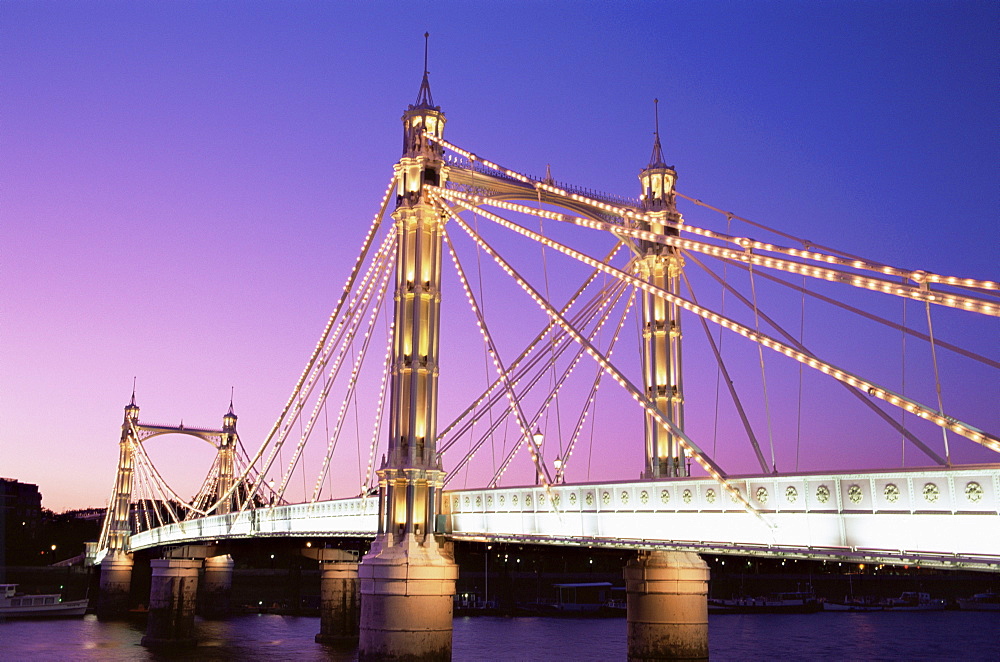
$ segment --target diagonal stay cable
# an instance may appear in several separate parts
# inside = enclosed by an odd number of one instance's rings
[[[595,403],[597,392],[605,372],[598,366],[595,378],[586,399],[585,403],[569,441],[560,466],[557,470],[555,480],[557,484],[561,483],[571,457],[579,437],[583,430],[588,415]],[[620,334],[626,323],[627,318],[636,298],[636,292],[632,290],[617,326],[608,345],[607,358],[611,359]]]
[[[858,288],[909,298],[976,313],[1000,317],[1000,305],[974,296],[931,290],[923,286],[927,275],[924,271],[907,272],[918,285],[910,286],[881,278],[865,276],[852,272],[754,253],[747,250],[756,245],[753,240],[744,238],[738,249],[683,238],[669,234],[661,234],[604,221],[537,209],[525,205],[443,188],[429,186],[428,189],[454,202],[480,206],[480,213],[485,213],[481,205],[490,205],[504,210],[553,219],[586,228],[610,232],[618,236],[627,236],[674,247],[750,263],[760,266],[804,275],[817,279],[843,283]],[[647,215],[631,213],[631,217],[644,220]]]
[[[759,333],[737,322],[641,280],[614,267],[600,263],[596,259],[553,240],[544,237],[504,218],[480,209],[481,216],[535,241],[548,242],[549,246],[590,266],[598,268],[620,279],[666,300],[727,329],[806,365],[895,406],[900,407],[940,427],[945,427],[987,448],[1000,453],[1000,439],[954,417],[941,415],[934,409],[921,404],[892,390],[800,351],[767,335]]]
[[[678,230],[733,243],[747,247],[790,255],[810,260],[868,270],[894,276],[902,276],[915,282],[935,283],[962,288],[1000,290],[1000,282],[957,277],[903,269],[868,260],[840,251],[819,246],[810,241],[781,232],[712,206],[678,192],[679,196],[696,204],[793,240],[808,247],[822,248],[830,253],[820,253],[806,249],[791,248],[758,241],[748,237],[732,237],[706,229],[681,223],[666,223]],[[548,192],[562,199],[594,208],[607,215],[619,216],[625,219],[663,221],[651,218],[644,212],[633,207],[612,204],[562,189],[538,178],[533,178],[506,168],[458,147],[438,136],[425,132],[426,138],[469,159],[479,163],[525,185]],[[990,314],[997,314],[1000,309],[994,308]]]
[[[533,417],[531,422],[532,426],[539,420],[563,385],[575,369],[583,355],[585,350],[579,345],[577,351],[569,365],[552,388],[546,398]],[[597,325],[590,331],[588,340],[592,341],[598,336],[605,323],[609,320],[610,316],[623,294],[626,288],[623,286],[614,290],[605,307],[605,311],[600,317]],[[511,449],[499,468],[495,471],[491,481],[487,484],[491,487],[495,487],[521,448],[522,444],[517,444]],[[540,379],[544,374],[546,368],[536,376]],[[549,363],[554,366],[556,360],[552,359]]]
[[[355,280],[359,271],[367,259],[368,253],[383,219],[392,192],[396,184],[396,177],[394,173],[385,190],[378,210],[363,241],[360,253],[348,276],[340,298],[329,318],[318,342],[312,353],[289,398],[275,422],[251,460],[248,464],[248,470],[219,498],[220,502],[229,497],[239,484],[246,479],[249,467],[255,465],[263,456],[285,417],[298,398],[300,390],[307,377],[312,371],[316,361],[325,346],[334,324],[353,289]],[[261,471],[250,493],[256,493],[267,471]]]
[[[736,408],[762,471],[765,474],[769,472],[768,466],[750,422],[736,390],[720,351],[710,330],[707,322],[702,316],[699,320],[708,340],[728,389],[733,402]],[[697,304],[697,299],[687,276],[682,272],[683,279],[693,302]]]
[[[512,384],[516,386],[532,372],[540,362],[544,362],[540,370],[531,377],[521,393],[530,391],[541,377],[553,359],[551,354],[539,352],[522,361],[524,354],[508,367]],[[602,287],[600,291],[570,319],[574,325],[582,324],[586,325],[596,317],[612,289]],[[500,383],[499,377],[475,402],[477,407],[485,402],[483,409],[475,418],[481,418],[484,411],[495,406],[498,400],[505,396],[494,388]],[[440,447],[442,454],[470,429],[472,418],[459,427],[452,425],[446,432],[454,431],[452,436]],[[554,359],[559,359],[570,345],[568,336],[559,329],[551,343],[557,347]],[[445,435],[439,435],[439,439],[443,439]]]
[[[529,444],[532,460],[539,474],[546,485],[552,481],[546,466],[541,461],[540,455],[531,432],[531,428],[523,412],[519,400],[516,396],[507,371],[478,304],[474,297],[465,275],[446,230],[442,234],[465,294],[476,318],[477,325],[487,345],[489,353],[499,377],[503,384],[503,388],[509,402],[510,409],[515,415],[523,439],[530,440]],[[448,213],[454,218],[458,216],[449,208]]]
[[[756,275],[777,283],[821,301],[828,303],[863,317],[929,343],[930,338],[927,334],[861,309],[820,293],[790,282],[773,274],[757,271]],[[1000,362],[934,337],[937,346],[948,350],[994,368],[1000,369]],[[715,258],[721,260],[725,264],[737,267],[744,270],[750,270],[746,264],[724,258]]]
[[[439,444],[448,433],[458,425],[461,421],[478,407],[501,382],[497,379],[437,436]],[[512,371],[519,366],[522,361],[532,353],[537,345],[550,331],[554,325],[550,319],[543,328],[511,364],[508,369]],[[566,314],[573,306],[583,293],[600,273],[599,268],[594,270],[560,310],[561,314]],[[612,248],[604,258],[603,263],[609,263],[619,251],[623,244],[619,241]]]
[[[573,336],[575,341],[585,346],[588,354],[617,382],[622,386],[641,407],[665,429],[677,437],[678,441],[698,464],[729,493],[736,502],[766,525],[773,528],[728,479],[722,469],[710,458],[681,430],[662,414],[643,392],[613,365],[601,351],[585,338],[561,315],[490,246],[482,237],[477,235],[457,214],[454,219],[457,224],[492,257],[548,315]],[[552,247],[558,246],[557,242],[552,242]],[[592,257],[587,259],[596,262]]]
[[[938,464],[944,465],[946,461],[874,403],[865,397],[863,393],[843,382],[839,382],[854,396],[894,428]],[[685,252],[685,256],[719,282],[745,305],[749,307],[753,305],[745,297],[729,284],[723,282],[717,274],[694,256]],[[767,315],[761,312],[761,317],[799,350],[809,356],[815,356],[805,346]]]

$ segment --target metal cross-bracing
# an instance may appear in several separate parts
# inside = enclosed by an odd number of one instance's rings
[[[119,474],[101,545],[114,550],[254,536],[377,536],[383,546],[448,538],[647,548],[907,563],[1000,570],[1000,448],[995,413],[948,395],[961,380],[995,390],[1000,361],[982,353],[1000,318],[1000,284],[993,280],[895,266],[813,242],[715,207],[677,189],[678,171],[665,163],[657,126],[651,161],[639,170],[638,198],[595,192],[505,167],[444,138],[445,116],[432,102],[426,74],[417,100],[404,114],[404,146],[336,304],[288,399],[267,434],[244,454],[232,421],[218,431],[140,425],[135,410],[126,409]],[[183,499],[158,478],[141,442],[166,432],[194,434],[216,445],[220,452],[197,496]]]

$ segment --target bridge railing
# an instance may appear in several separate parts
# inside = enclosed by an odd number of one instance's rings
[[[258,537],[311,536],[374,537],[377,527],[378,497],[366,497],[259,508],[236,513],[193,519],[137,533],[130,537],[129,546],[131,550],[209,540]]]
[[[697,478],[598,484],[566,485],[449,491],[443,495],[445,532],[453,538],[527,543],[639,548],[669,546],[703,552],[834,559],[866,559],[889,563],[929,563],[1000,571],[1000,464],[951,468],[847,473],[749,476],[729,479],[761,513],[761,519],[747,513],[711,479]],[[374,537],[377,525],[377,496],[274,507],[186,521],[131,536],[130,549],[237,538],[264,537]]]

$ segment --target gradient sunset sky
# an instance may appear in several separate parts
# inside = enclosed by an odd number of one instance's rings
[[[0,475],[38,484],[48,509],[103,506],[112,488],[121,420],[135,377],[143,421],[218,427],[233,389],[243,443],[255,448],[283,405],[334,304],[400,152],[402,110],[414,101],[420,81],[425,31],[430,31],[430,77],[434,98],[448,117],[447,139],[498,162],[540,176],[549,163],[556,179],[623,195],[638,195],[637,172],[648,162],[652,140],[652,98],[659,97],[663,151],[679,173],[679,191],[813,241],[891,264],[952,275],[998,280],[1000,184],[1000,6],[995,2],[116,2],[4,1],[0,3]],[[900,466],[899,434],[813,394],[807,421],[817,426],[806,469],[848,468],[853,457],[865,466]],[[995,370],[942,357],[945,410],[990,432],[1000,432],[1000,384]],[[845,326],[816,308],[805,329],[841,342],[840,359],[863,369],[870,360],[898,387],[899,335],[892,335],[884,349],[866,348],[868,328]],[[1000,360],[1000,322],[966,313],[934,309],[936,335]],[[199,484],[212,453],[182,438],[154,455],[189,484]],[[915,342],[908,382],[923,402],[934,404],[928,350]],[[952,454],[961,462],[996,462],[997,455],[952,436]],[[589,478],[633,478],[642,468],[629,458]],[[687,369],[714,388],[716,366],[689,361]],[[732,473],[753,471],[743,451],[721,463]],[[756,348],[745,343],[747,380],[759,379]],[[720,219],[681,205],[690,222],[719,225]],[[892,300],[880,312],[898,321],[902,303]],[[912,305],[909,323],[925,323],[923,307]],[[940,432],[923,430],[922,438],[940,448]],[[779,398],[771,406],[791,412],[798,404]],[[715,405],[688,399],[691,412]],[[701,333],[692,318],[685,333]],[[621,425],[606,415],[597,425]],[[639,414],[629,425],[641,434]]]

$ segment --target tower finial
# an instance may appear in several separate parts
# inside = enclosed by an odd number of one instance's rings
[[[433,102],[430,89],[428,75],[429,75],[428,64],[429,32],[424,33],[425,38],[424,69],[422,81],[414,108],[427,108],[436,109]]]
[[[134,406],[135,405],[135,401],[136,381],[137,379],[134,375],[133,382],[133,389],[130,404]]]
[[[659,135],[658,112],[658,98],[654,98],[654,109],[655,129],[655,133],[657,141],[659,140]]]
[[[654,118],[655,126],[653,150],[648,168],[660,168],[667,167],[663,158],[659,134],[658,111],[658,98],[654,98]]]
[[[429,73],[428,68],[428,56],[429,36],[429,32],[425,32],[424,36],[425,38],[425,46],[424,69],[424,74],[425,76]]]
[[[229,414],[233,414],[234,412],[233,408],[234,392],[234,386],[232,386],[231,389],[231,398],[229,410]]]

